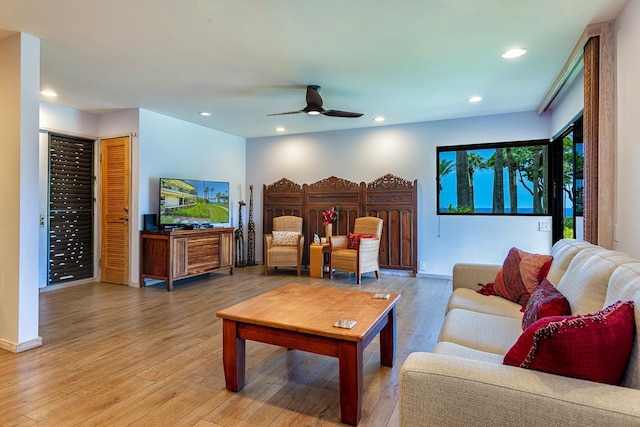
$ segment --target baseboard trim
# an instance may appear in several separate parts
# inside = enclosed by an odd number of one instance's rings
[[[413,271],[407,270],[382,269],[381,269],[380,270],[380,274],[385,275],[394,276],[411,277],[415,277]]]
[[[442,275],[434,274],[422,273],[418,273],[416,277],[443,280],[452,280],[452,276],[450,275]]]
[[[43,341],[41,336],[18,344],[17,344],[4,340],[0,340],[0,348],[14,353],[19,353],[35,348],[42,346]]]

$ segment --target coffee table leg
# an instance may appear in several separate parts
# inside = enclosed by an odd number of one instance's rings
[[[394,306],[388,313],[388,320],[387,324],[380,332],[380,359],[381,365],[392,367],[395,361],[396,345],[396,307]]]
[[[343,341],[339,343],[338,357],[339,361],[339,378],[341,417],[342,422],[351,425],[357,425],[361,415],[363,384],[363,350],[361,342],[353,342]]]
[[[244,387],[245,381],[245,354],[246,344],[245,340],[237,337],[237,322],[225,319],[223,319],[223,362],[226,385],[227,389],[235,392],[240,390]]]

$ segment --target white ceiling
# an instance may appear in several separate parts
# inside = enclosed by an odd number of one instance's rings
[[[82,0],[0,0],[0,29],[25,32],[41,39],[41,89],[52,88],[60,94],[53,102],[91,112],[99,113],[125,108],[143,108],[246,138],[275,135],[277,126],[285,126],[287,134],[381,126],[372,120],[377,114],[386,117],[385,125],[535,110],[556,77],[585,27],[590,23],[614,19],[628,0],[399,0],[326,0],[322,1],[290,0]],[[267,114],[303,109],[307,84],[320,84],[325,108],[365,113],[361,118],[339,118],[301,114],[267,117]],[[511,47],[526,47],[529,54],[509,62],[499,55]],[[484,98],[480,104],[470,104],[465,100],[473,94]],[[210,111],[211,117],[200,117],[199,111]],[[0,38],[11,34],[0,30]]]

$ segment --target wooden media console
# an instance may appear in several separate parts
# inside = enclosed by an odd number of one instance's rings
[[[145,286],[145,279],[158,279],[166,282],[168,291],[173,290],[173,282],[176,280],[209,273],[220,269],[229,268],[232,275],[234,259],[233,253],[234,231],[232,227],[201,229],[192,230],[142,231],[140,245],[140,285]]]

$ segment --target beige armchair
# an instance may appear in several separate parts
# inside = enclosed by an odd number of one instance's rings
[[[356,274],[356,283],[360,284],[361,278],[361,274],[372,271],[376,273],[376,278],[379,278],[379,257],[380,237],[382,232],[383,220],[375,217],[360,217],[355,220],[353,233],[358,234],[373,235],[373,238],[362,238],[352,244],[358,249],[349,249],[349,236],[330,236],[330,260],[329,277],[333,279],[333,269],[338,270],[352,272]]]
[[[301,276],[301,263],[304,244],[304,238],[302,234],[303,221],[301,217],[291,216],[281,216],[273,219],[273,230],[271,234],[264,234],[264,274],[268,276],[268,269],[271,267],[297,267],[297,276]]]

